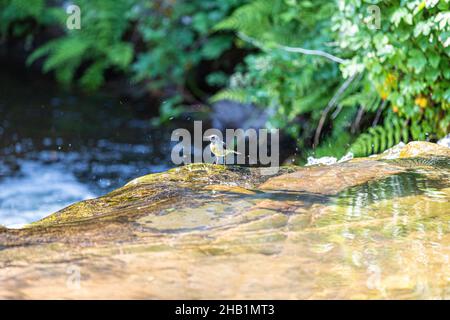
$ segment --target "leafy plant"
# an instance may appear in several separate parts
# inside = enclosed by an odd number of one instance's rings
[[[83,87],[94,90],[100,87],[108,70],[119,70],[138,86],[142,86],[161,99],[161,119],[168,119],[182,112],[182,105],[204,102],[208,95],[203,89],[208,86],[224,88],[210,100],[228,99],[254,104],[266,109],[270,117],[268,126],[281,128],[297,140],[302,156],[342,155],[350,149],[360,156],[380,151],[401,140],[435,140],[447,134],[450,126],[450,0],[230,0],[226,1],[208,0],[122,0],[80,0],[82,30],[66,30],[63,1],[26,0],[0,0],[0,32],[3,40],[10,38],[24,38],[29,47],[34,34],[51,29],[53,37],[30,55],[29,63],[43,58],[43,72],[53,71],[61,82],[67,84],[77,81]],[[237,49],[247,56],[235,67],[226,54]],[[377,7],[380,13],[380,25],[376,20]],[[233,67],[234,74],[227,76]]]
[[[26,0],[0,0],[0,29],[1,41],[4,42],[8,37],[19,38],[26,38],[26,44],[30,44],[36,31],[40,27],[57,22],[61,17],[60,12],[51,8],[47,8],[45,0],[35,0],[31,2]]]
[[[343,68],[344,73],[350,68],[362,67],[367,71],[368,79],[376,89],[380,97],[391,106],[383,112],[388,122],[385,128],[389,128],[400,121],[405,125],[403,137],[406,143],[408,139],[421,140],[437,139],[448,133],[450,122],[449,108],[450,104],[450,8],[448,0],[412,1],[371,1],[379,6],[382,19],[379,29],[369,28],[362,19],[367,12],[367,5],[358,1],[348,0],[341,2],[340,10],[335,16],[335,29],[338,33],[338,39],[341,49],[356,52],[351,62]],[[369,153],[383,151],[382,147],[391,145],[380,141],[380,148],[366,149]],[[372,128],[368,133],[371,137],[375,136],[376,128]],[[360,139],[355,143],[359,144]]]
[[[137,28],[145,45],[144,49],[138,54],[135,62],[132,67],[134,81],[146,81],[148,87],[151,91],[156,92],[169,86],[176,88],[178,92],[184,92],[187,86],[194,96],[199,90],[195,86],[195,81],[189,81],[190,77],[195,76],[196,68],[201,61],[218,59],[225,51],[231,48],[234,39],[231,34],[212,34],[211,31],[213,26],[226,17],[231,10],[244,1],[240,0],[221,1],[205,0],[190,1],[182,0],[180,1],[160,1],[142,2],[139,11],[136,15],[137,21]],[[194,100],[189,97],[184,96],[189,100]]]
[[[336,8],[333,2],[322,0],[313,3],[308,1],[280,1],[255,0],[239,8],[228,18],[216,26],[216,30],[233,29],[238,36],[238,43],[242,46],[252,46],[258,48],[260,52],[246,57],[245,62],[230,79],[229,88],[216,94],[212,100],[229,99],[250,102],[266,108],[271,116],[269,126],[281,128],[297,139],[300,148],[309,147],[321,117],[322,110],[332,98],[339,84],[339,69],[337,64],[319,55],[305,55],[289,50],[298,46],[307,47],[312,50],[334,52],[334,47],[329,45],[332,39],[331,26],[331,18]]]
[[[103,73],[109,68],[116,68],[124,71],[132,61],[134,49],[132,45],[122,39],[132,21],[129,17],[124,19],[123,14],[129,12],[133,3],[131,0],[117,1],[99,0],[95,1],[81,0],[77,2],[81,10],[81,29],[65,29],[65,19],[59,22],[66,32],[66,36],[52,40],[40,47],[31,54],[28,59],[29,64],[45,56],[47,57],[43,65],[43,72],[54,71],[58,80],[65,84],[69,84],[73,81],[75,74],[82,64],[86,64],[79,80],[84,87],[92,90],[97,88],[104,83]]]
[[[212,26],[219,22],[235,7],[244,0],[217,1],[209,0],[181,0],[177,1],[163,0],[154,1],[136,0],[80,0],[75,3],[81,8],[81,29],[70,30],[66,28],[65,2],[61,1],[51,2],[43,0],[30,1],[18,0],[0,0],[1,8],[0,32],[4,36],[18,37],[20,29],[25,34],[32,34],[32,28],[26,28],[25,19],[33,25],[42,24],[49,28],[57,29],[61,35],[46,42],[29,56],[28,64],[44,57],[43,72],[53,71],[60,82],[64,84],[71,84],[76,80],[82,87],[92,90],[98,89],[104,82],[104,75],[107,70],[113,69],[124,72],[137,84],[143,84],[154,94],[165,97],[176,94],[191,102],[195,100],[194,95],[199,92],[191,78],[195,76],[196,68],[201,61],[217,59],[232,46],[233,39],[230,34],[211,34]],[[210,77],[212,85],[220,83],[221,74],[217,72]]]
[[[259,53],[251,55],[245,60],[246,64],[231,78],[228,89],[217,94],[213,99],[222,98],[253,102],[270,110],[272,126],[283,128],[299,141],[298,145],[303,149],[313,147],[316,155],[332,154],[341,156],[348,148],[361,156],[380,151],[391,146],[395,140],[390,130],[401,123],[405,126],[402,136],[405,141],[437,139],[448,133],[450,117],[448,113],[450,97],[449,64],[449,0],[405,1],[401,0],[377,1],[344,0],[340,1],[276,1],[254,0],[240,8],[218,25],[217,29],[230,29],[236,32],[238,43],[243,41],[259,49]],[[378,4],[381,14],[380,29],[374,28],[370,5]],[[358,138],[356,132],[369,130]],[[383,120],[386,125],[378,126]]]

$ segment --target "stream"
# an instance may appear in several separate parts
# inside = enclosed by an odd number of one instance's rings
[[[16,71],[12,72],[2,71],[0,75],[0,224],[9,227],[19,227],[48,215],[75,202],[100,196],[124,184],[134,177],[150,173],[163,171],[171,167],[170,156],[170,140],[171,126],[156,127],[151,125],[150,120],[136,120],[128,103],[117,98],[104,95],[92,96],[69,94],[51,84]],[[9,77],[11,73],[16,74],[14,78]]]

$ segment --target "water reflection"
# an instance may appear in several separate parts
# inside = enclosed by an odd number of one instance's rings
[[[368,206],[377,202],[385,200],[424,194],[437,201],[440,199],[445,199],[447,195],[439,190],[450,186],[448,173],[442,171],[440,177],[431,177],[426,175],[427,171],[421,170],[417,171],[410,171],[390,176],[382,180],[371,181],[362,185],[351,188],[341,193],[334,202],[339,206],[348,208],[345,216],[348,221],[360,219],[363,214],[370,214],[367,210]],[[392,212],[392,216],[396,217],[399,213],[399,208],[398,203],[393,203]]]
[[[353,298],[388,298],[392,299],[417,298],[448,298],[450,285],[448,275],[450,274],[449,259],[450,209],[448,205],[450,198],[449,172],[441,168],[427,169],[419,169],[392,176],[380,181],[373,181],[364,185],[352,188],[340,194],[326,217],[316,222],[316,226],[327,226],[322,235],[328,243],[338,244],[338,249],[343,253],[342,260],[334,261],[334,264],[344,263],[350,266],[354,284],[359,281],[354,277],[360,278],[361,284],[365,284]]]
[[[208,197],[208,191],[198,200],[199,204],[191,203],[182,209],[170,208],[161,215],[142,218],[138,222],[147,232],[158,233],[160,242],[169,244],[175,255],[202,256],[209,268],[204,283],[234,267],[243,274],[241,278],[232,280],[233,285],[248,289],[247,294],[252,297],[324,298],[329,299],[344,298],[359,299],[376,298],[399,299],[415,298],[430,299],[450,297],[449,265],[450,249],[450,196],[449,171],[444,167],[419,168],[350,188],[336,196],[322,196],[313,194],[269,193],[240,194],[236,191],[214,193],[214,197]],[[267,291],[262,291],[263,285],[253,279],[266,279]],[[235,291],[230,297],[247,297],[242,291]],[[210,286],[205,290],[211,293],[215,288]],[[185,290],[192,290],[187,284]],[[177,265],[184,263],[177,260]]]

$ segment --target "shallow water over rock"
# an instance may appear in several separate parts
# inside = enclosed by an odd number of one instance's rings
[[[358,159],[328,166],[282,168],[277,177],[263,176],[255,169],[197,164],[139,178],[103,197],[79,203],[52,215],[22,230],[0,230],[0,297],[5,298],[195,298],[348,299],[380,298],[385,299],[450,299],[450,159],[444,152],[436,156],[389,160]]]

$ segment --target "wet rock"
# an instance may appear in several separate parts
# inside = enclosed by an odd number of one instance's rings
[[[449,298],[450,287],[448,282],[450,247],[450,167],[441,164],[448,162],[447,153],[435,145],[413,143],[401,149],[404,159],[362,158],[327,166],[293,167],[282,168],[276,176],[262,176],[259,169],[205,164],[194,164],[138,178],[105,196],[75,204],[17,231],[0,227],[0,298],[79,298],[200,299],[205,298],[228,299],[337,299],[361,297],[368,298]],[[74,270],[80,272],[81,283],[74,287],[68,279]],[[426,168],[409,165],[419,156],[427,164]]]
[[[232,186],[226,185],[217,184],[213,185],[209,185],[203,188],[205,190],[209,190],[215,192],[226,192],[240,194],[252,194],[256,193],[252,191],[238,186]]]
[[[252,193],[244,188],[251,188],[270,176],[260,176],[259,170],[234,167],[227,168],[221,165],[201,164],[194,164],[177,168],[161,173],[148,175],[135,179],[124,186],[100,198],[84,201],[71,206],[32,224],[31,226],[42,226],[68,223],[87,220],[97,217],[102,217],[106,219],[112,218],[116,219],[120,216],[125,216],[127,219],[134,216],[156,211],[170,203],[177,201],[181,198],[195,199],[194,192],[201,189],[218,190],[241,193]],[[189,199],[185,204],[189,204]]]
[[[414,158],[418,158],[423,157],[428,158],[441,156],[448,157],[450,154],[450,149],[445,146],[434,143],[427,142],[423,141],[414,141],[407,144],[405,144],[402,142],[380,154],[370,156],[371,159],[376,160],[384,159],[387,160],[399,159]]]
[[[385,151],[380,155],[371,156],[373,157],[371,158],[386,159],[398,159],[400,156],[400,152],[404,149],[405,145],[405,143],[401,142],[400,143]]]
[[[415,141],[407,144],[400,152],[399,158],[419,157],[430,156],[443,156],[450,157],[450,148],[433,143],[421,141]]]
[[[366,160],[367,161],[348,162],[324,167],[320,166],[303,168],[295,172],[272,178],[260,186],[260,189],[267,190],[285,192],[307,192],[316,194],[333,195],[338,193],[347,188],[361,184],[371,180],[381,179],[387,176],[399,173],[404,170],[400,167],[381,162]]]

